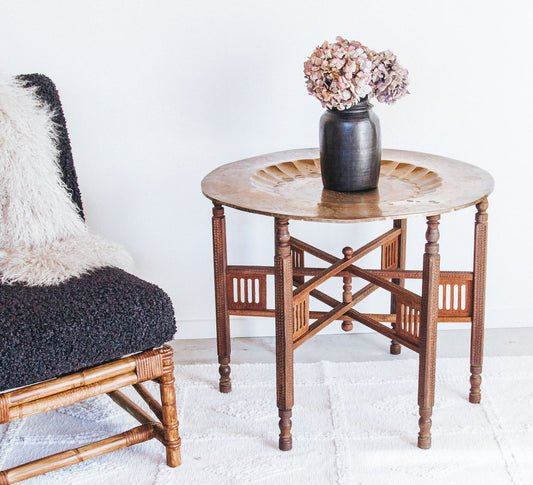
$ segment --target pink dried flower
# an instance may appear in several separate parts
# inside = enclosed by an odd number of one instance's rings
[[[330,43],[326,41],[315,49],[309,58],[304,64],[304,72],[309,93],[321,101],[323,108],[345,110],[356,104],[363,98],[373,92],[370,84],[372,63],[366,52],[367,48],[355,41],[349,41],[338,36],[335,43]]]
[[[304,71],[308,92],[317,98],[325,108],[343,110],[347,109],[358,103],[367,96],[375,96],[378,101],[390,104],[408,93],[407,89],[408,81],[408,71],[399,65],[394,54],[388,50],[377,53],[356,41],[350,41],[338,36],[335,43],[330,43],[326,41],[315,49],[304,65]]]
[[[386,50],[378,53],[371,52],[372,64],[372,82],[373,94],[379,102],[383,102],[391,104],[410,92],[407,90],[408,82],[408,71],[399,64],[395,55],[390,50]]]

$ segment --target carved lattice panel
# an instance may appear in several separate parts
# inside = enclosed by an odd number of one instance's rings
[[[264,310],[267,308],[266,287],[266,275],[262,274],[250,275],[234,275],[228,274],[227,288],[228,294],[228,310]]]
[[[306,294],[301,297],[294,300],[293,305],[293,339],[296,339],[302,335],[308,330],[309,324],[309,296],[310,295]]]
[[[292,262],[293,268],[304,268],[304,251],[298,248],[292,247],[291,252]],[[295,276],[294,281],[298,283],[304,283],[305,279],[303,276]]]
[[[467,280],[449,279],[441,277],[439,288],[439,317],[453,316],[460,317],[470,317],[472,314],[472,280]]]
[[[402,302],[398,302],[395,329],[398,334],[407,339],[418,344],[420,325],[420,311]]]
[[[385,270],[394,269],[398,269],[398,239],[396,238],[385,244],[382,247],[381,268]]]

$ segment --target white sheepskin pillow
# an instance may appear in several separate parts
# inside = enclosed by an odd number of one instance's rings
[[[52,113],[46,103],[41,102],[35,93],[35,88],[26,87],[14,77],[0,75],[0,278],[3,283],[21,282],[31,285],[54,285],[101,267],[112,266],[128,268],[132,265],[131,257],[121,247],[90,234],[62,180],[58,160],[57,135]]]

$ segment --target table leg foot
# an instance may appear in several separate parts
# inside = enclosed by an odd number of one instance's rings
[[[474,403],[480,403],[481,399],[481,390],[480,388],[482,379],[481,378],[481,373],[482,369],[481,366],[471,366],[470,370],[471,372],[470,382],[471,386],[469,396],[469,402]]]
[[[420,413],[419,426],[418,443],[418,447],[422,449],[429,449],[431,446],[431,433],[430,431],[432,423],[431,417],[432,413],[432,408],[424,408],[420,407],[419,411]]]
[[[231,373],[231,369],[229,365],[230,359],[228,358],[223,358],[218,360],[220,364],[219,369],[220,378],[219,383],[219,389],[221,393],[229,393],[232,389],[230,374]]]
[[[353,322],[351,321],[343,321],[341,325],[342,330],[346,332],[353,330]]]
[[[279,449],[283,451],[287,451],[292,449],[292,436],[291,432],[292,424],[291,418],[292,414],[292,410],[279,410],[279,415],[280,419],[279,424],[280,431],[279,440]]]
[[[393,340],[392,339],[390,346],[390,353],[393,355],[397,355],[401,354],[401,345],[397,342]]]

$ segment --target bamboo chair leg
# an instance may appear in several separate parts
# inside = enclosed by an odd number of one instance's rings
[[[159,379],[162,408],[162,421],[164,432],[164,444],[166,448],[167,465],[171,467],[178,467],[181,463],[181,451],[180,453],[181,440],[179,434],[175,390],[174,384],[175,380],[173,372],[174,368],[172,358],[172,352],[171,350],[163,356],[164,373]]]

